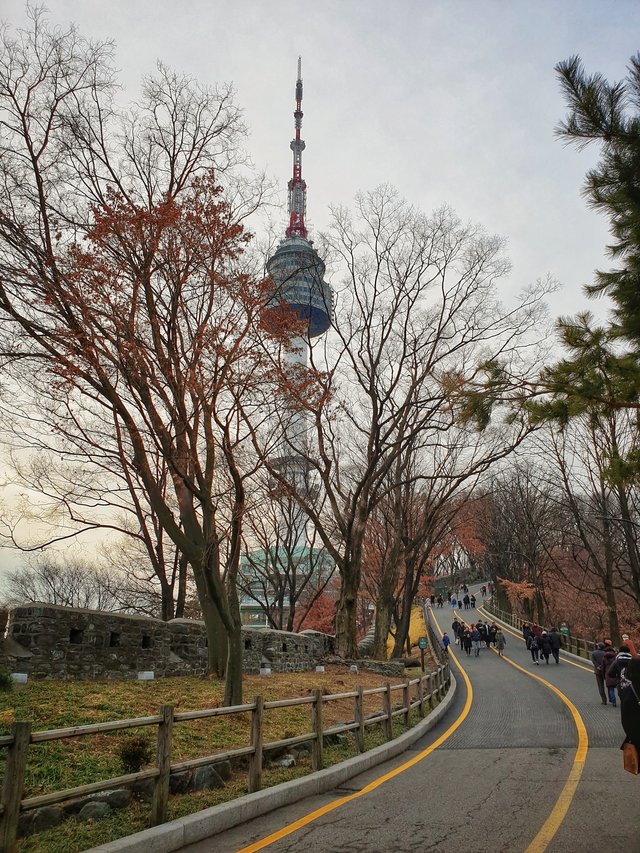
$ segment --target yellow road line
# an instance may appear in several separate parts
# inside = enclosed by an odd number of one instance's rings
[[[308,814],[268,836],[246,847],[240,849],[236,853],[255,853],[269,846],[329,813],[367,794],[409,769],[432,753],[456,731],[468,715],[472,705],[473,693],[471,683],[454,654],[450,651],[450,655],[455,660],[459,667],[467,689],[467,697],[463,709],[453,724],[427,748],[403,764],[373,781],[359,791],[336,800]],[[439,631],[442,633],[437,619],[433,616]]]
[[[578,738],[578,745],[570,773],[551,813],[531,843],[526,849],[524,853],[543,853],[555,835],[565,817],[574,796],[584,768],[588,747],[588,736],[584,722],[579,712],[570,699],[555,686],[541,677],[527,670],[507,657],[501,656],[503,660],[526,675],[538,681],[555,693],[570,710],[577,730]]]
[[[593,667],[589,668],[589,667],[575,662],[563,656],[563,662],[573,666],[591,674],[593,674]],[[521,634],[517,633],[505,624],[501,624],[502,629],[507,631],[508,633],[524,642],[524,639]],[[480,605],[476,609],[483,614],[486,618],[494,618],[493,614],[486,611]]]

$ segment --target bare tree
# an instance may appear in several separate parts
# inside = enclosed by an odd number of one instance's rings
[[[62,392],[80,425],[87,418],[110,423],[160,525],[192,568],[208,633],[210,668],[226,675],[225,702],[240,702],[242,653],[236,582],[248,478],[255,470],[246,423],[238,418],[239,405],[259,422],[264,411],[250,399],[269,399],[276,343],[288,339],[287,319],[273,310],[266,321],[263,311],[270,285],[252,276],[243,252],[247,242],[239,220],[260,201],[261,186],[241,193],[232,185],[232,204],[222,199],[219,179],[237,160],[241,121],[230,87],[208,90],[162,66],[145,80],[141,103],[126,114],[115,106],[109,44],[88,44],[73,27],[65,32],[50,29],[41,11],[34,11],[30,30],[4,33],[0,65],[0,343],[5,370],[19,388],[22,366],[38,366],[38,375]],[[167,466],[157,470],[158,454]]]
[[[111,591],[116,580],[109,577],[102,569],[77,559],[68,559],[54,558],[50,555],[41,555],[33,558],[26,564],[10,571],[5,575],[2,598],[7,606],[17,606],[35,602],[44,602],[67,607],[113,611],[122,609]]]
[[[357,198],[355,216],[343,209],[334,209],[332,227],[325,238],[326,252],[341,283],[334,328],[325,342],[310,341],[312,364],[319,370],[312,391],[306,386],[295,401],[314,427],[305,461],[315,477],[317,488],[311,495],[297,491],[297,499],[310,518],[340,572],[341,592],[336,621],[337,649],[347,657],[356,655],[356,615],[365,537],[371,512],[385,494],[399,460],[419,452],[455,423],[473,420],[486,429],[493,406],[515,400],[521,392],[522,378],[533,369],[534,355],[526,356],[546,286],[542,284],[522,294],[514,308],[506,310],[497,299],[496,284],[509,270],[500,241],[458,221],[447,208],[426,217],[401,200],[391,188],[383,187]],[[507,427],[511,434],[508,444],[516,444],[529,428],[518,417]],[[273,476],[286,481],[263,448],[263,456]]]

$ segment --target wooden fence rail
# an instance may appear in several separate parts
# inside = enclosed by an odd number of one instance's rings
[[[382,724],[387,741],[393,738],[392,722],[394,717],[401,716],[408,727],[411,710],[417,709],[420,717],[424,717],[426,705],[431,710],[437,700],[442,699],[450,683],[449,665],[437,643],[433,648],[439,664],[435,671],[398,684],[357,690],[324,696],[321,690],[315,690],[311,696],[265,701],[260,695],[248,704],[177,713],[171,705],[161,706],[158,715],[34,732],[28,722],[14,722],[10,735],[0,737],[0,748],[7,748],[5,774],[0,796],[0,853],[12,853],[16,844],[18,821],[21,813],[37,808],[151,779],[155,780],[151,811],[151,826],[166,821],[170,774],[249,755],[248,788],[250,793],[261,790],[265,751],[305,743],[311,744],[311,762],[313,771],[322,769],[324,760],[324,741],[327,736],[352,732],[357,750],[365,751],[365,728]],[[98,734],[109,733],[147,726],[157,726],[156,767],[113,778],[23,799],[23,787],[30,745]],[[171,762],[172,740],[175,725],[193,720],[243,713],[251,714],[251,744],[180,762]],[[263,738],[265,712],[271,709],[292,707],[309,704],[311,711],[310,732],[266,743]],[[354,721],[327,727],[323,726],[323,706],[329,702],[349,699],[354,701]],[[365,716],[364,697],[381,695],[382,707],[380,712]],[[402,700],[395,708],[391,698],[394,691],[402,691]]]

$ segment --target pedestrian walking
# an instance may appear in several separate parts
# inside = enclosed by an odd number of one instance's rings
[[[528,638],[531,634],[531,627],[529,623],[525,622],[522,627],[522,633],[525,643],[527,642]]]
[[[480,638],[482,643],[488,645],[487,640],[488,636],[488,632],[487,627],[482,621],[483,620],[478,620],[476,625],[477,629],[480,634]]]
[[[457,646],[460,642],[460,633],[462,629],[462,624],[456,617],[452,624],[452,630],[454,637],[454,641]]]
[[[473,610],[476,606],[476,599],[475,595],[472,594],[470,597],[470,606]]]
[[[494,622],[488,629],[488,633],[486,641],[487,649],[491,644],[495,647],[497,631],[498,631],[498,627]]]
[[[607,697],[604,682],[604,676],[602,672],[602,662],[605,650],[605,644],[602,642],[598,642],[591,656],[595,676],[599,693],[601,698],[602,704],[607,705]]]
[[[451,641],[446,631],[443,635],[442,640],[442,646],[445,652],[448,653],[448,649]]]
[[[608,702],[616,708],[616,688],[618,679],[616,674],[609,676],[608,671],[610,667],[616,659],[616,653],[612,646],[611,641],[605,640],[605,649],[601,665],[601,670],[608,696]]]
[[[538,640],[539,643],[542,632],[542,629],[535,621],[532,625],[531,630]]]
[[[628,665],[632,658],[628,645],[624,644],[621,645],[613,663],[610,665],[606,675],[612,680],[616,681],[615,685],[618,692],[618,697],[620,694],[620,680],[622,672]]]
[[[486,585],[483,585],[481,588],[481,594],[483,599],[486,597],[487,591]]]
[[[469,610],[470,600],[469,594],[465,593],[462,600],[464,605],[464,609]]]
[[[540,652],[545,661],[548,666],[549,663],[549,659],[552,649],[551,641],[548,633],[546,630],[542,630],[539,640]]]
[[[560,656],[560,650],[562,646],[562,637],[557,628],[553,627],[549,633],[549,639],[551,643],[551,651],[556,664],[559,664]]]
[[[506,637],[502,630],[498,628],[495,634],[495,646],[498,652],[499,656],[503,656],[504,649],[506,645]]]
[[[464,629],[461,641],[465,652],[470,657],[472,646],[472,640],[471,633],[470,629]]]
[[[477,626],[471,625],[471,638],[475,657],[479,657],[481,647],[482,643],[482,636],[480,631]]]
[[[626,734],[625,743],[632,743],[640,752],[640,658],[634,656],[625,669],[620,692],[622,726]]]
[[[455,610],[457,605],[457,600],[455,596],[456,595],[452,595],[450,599],[450,602],[453,609]]]
[[[527,648],[530,652],[532,657],[532,661],[537,665],[539,665],[539,646],[537,638],[534,633],[530,633],[526,641]]]
[[[437,598],[437,604],[439,608],[442,608],[443,606],[443,599],[441,595],[440,594]]]

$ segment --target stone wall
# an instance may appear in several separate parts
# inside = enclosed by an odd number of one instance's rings
[[[36,603],[0,612],[0,625],[7,624],[7,634],[0,647],[0,664],[12,672],[22,672],[34,678],[81,679],[136,678],[139,672],[153,671],[156,677],[174,675],[200,675],[207,670],[207,640],[204,623],[196,620],[178,619],[167,622],[151,618],[72,608]],[[268,665],[274,672],[313,670],[333,648],[333,637],[311,631],[298,634],[261,629],[244,628],[242,632],[244,672],[255,673]]]

